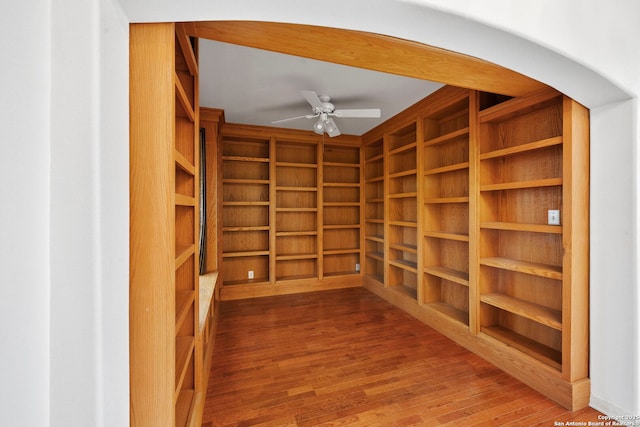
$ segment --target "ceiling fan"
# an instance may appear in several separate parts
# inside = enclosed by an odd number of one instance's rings
[[[349,118],[378,118],[382,115],[380,109],[347,109],[337,110],[334,105],[330,102],[330,97],[326,95],[322,95],[318,96],[314,91],[301,91],[302,95],[312,107],[312,114],[305,115],[274,121],[273,124],[303,118],[311,119],[318,118],[313,127],[315,133],[322,134],[325,132],[332,138],[341,134],[332,117]]]

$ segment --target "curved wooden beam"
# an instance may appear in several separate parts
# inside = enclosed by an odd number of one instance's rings
[[[521,74],[484,60],[424,44],[383,35],[343,29],[295,24],[248,21],[210,21],[191,23],[188,29],[196,37],[256,48],[329,62],[438,82],[455,86],[512,96],[525,96],[544,88],[544,84]]]

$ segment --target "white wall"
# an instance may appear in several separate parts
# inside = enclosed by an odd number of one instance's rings
[[[43,0],[27,0],[0,7],[0,53],[2,57],[0,111],[2,138],[0,145],[0,179],[0,369],[0,426],[127,426],[129,417],[128,382],[128,22],[118,2],[71,0],[63,3]]]
[[[73,2],[73,8],[53,7],[51,25],[52,84],[51,97],[51,174],[50,178],[51,204],[51,240],[50,244],[51,274],[51,320],[50,324],[51,342],[50,352],[51,370],[51,425],[63,425],[62,421],[66,419],[71,423],[92,420],[97,410],[98,381],[96,319],[99,285],[98,274],[99,237],[95,226],[99,218],[98,204],[97,152],[99,141],[97,134],[98,118],[96,82],[99,77],[95,72],[97,48],[93,2]],[[82,393],[71,393],[74,388]],[[73,348],[79,351],[68,351]]]
[[[470,0],[378,0],[374,9],[367,0],[311,2],[288,0],[227,2],[155,0],[69,0],[65,3],[30,0],[3,7],[0,20],[2,58],[8,58],[0,69],[3,87],[0,106],[3,134],[0,150],[2,184],[0,218],[0,334],[1,358],[0,425],[45,426],[128,425],[128,117],[127,113],[128,77],[127,21],[234,19],[258,19],[325,25],[381,32],[479,56],[545,81],[592,108],[592,296],[591,351],[592,403],[609,413],[640,413],[637,266],[638,223],[637,174],[638,113],[635,98],[640,91],[640,77],[638,5],[634,0],[603,2],[595,0],[527,1],[486,0],[480,7]],[[435,10],[446,7],[450,14]],[[478,23],[496,25],[496,29]]]
[[[408,0],[414,3],[428,4],[463,17],[467,17],[533,41],[548,49],[562,54],[609,78],[622,87],[637,91],[640,86],[640,75],[637,71],[640,64],[640,50],[637,43],[640,3],[633,0],[614,0],[606,2],[599,0],[578,0],[564,1],[546,0],[515,2],[508,0],[484,0],[480,2],[469,0]],[[593,103],[600,102],[592,95],[583,93],[582,97],[593,97]],[[590,88],[598,95],[602,88]],[[564,87],[570,86],[572,82],[562,82]],[[562,76],[557,76],[558,80],[568,80]],[[553,81],[553,77],[550,72],[547,78]],[[534,64],[527,64],[527,68],[534,68]]]
[[[0,322],[0,426],[44,426],[48,425],[49,399],[49,266],[49,174],[50,156],[49,139],[50,127],[49,118],[50,62],[49,47],[50,14],[47,0],[34,0],[17,3],[9,12],[0,12],[0,55],[3,59],[0,69],[0,127],[2,131],[0,144]]]
[[[638,350],[638,281],[634,279],[638,262],[638,228],[634,223],[637,207],[638,181],[629,171],[637,170],[637,148],[633,141],[637,139],[637,130],[628,124],[637,122],[636,99],[598,107],[592,110],[591,119],[592,136],[591,163],[591,258],[590,329],[591,341],[590,374],[592,381],[592,406],[610,414],[640,414],[640,406],[638,402],[638,363],[640,358]]]
[[[98,344],[98,358],[101,364],[100,373],[100,391],[97,397],[101,406],[95,425],[105,427],[129,425],[129,230],[129,93],[128,89],[129,65],[128,60],[129,38],[129,24],[118,2],[112,1],[100,1],[100,46],[99,131],[99,206],[100,218],[97,226],[100,236],[99,308],[97,328],[102,336]]]
[[[52,11],[51,52],[52,56],[51,163],[51,330],[51,409],[50,420],[52,427],[128,425],[128,112],[128,23],[118,3],[95,0],[71,0],[60,6],[55,2]]]

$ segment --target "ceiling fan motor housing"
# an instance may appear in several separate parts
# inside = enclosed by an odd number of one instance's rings
[[[335,105],[330,102],[330,97],[326,95],[322,95],[318,96],[321,102],[321,106],[318,106],[313,108],[313,112],[316,114],[329,113],[333,113],[335,109]]]

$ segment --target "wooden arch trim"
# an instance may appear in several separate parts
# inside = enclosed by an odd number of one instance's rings
[[[544,84],[519,73],[481,59],[416,42],[373,33],[325,27],[295,24],[249,21],[208,21],[190,23],[187,30],[192,36],[324,61],[437,82],[460,87],[511,96],[525,96],[545,88]]]

